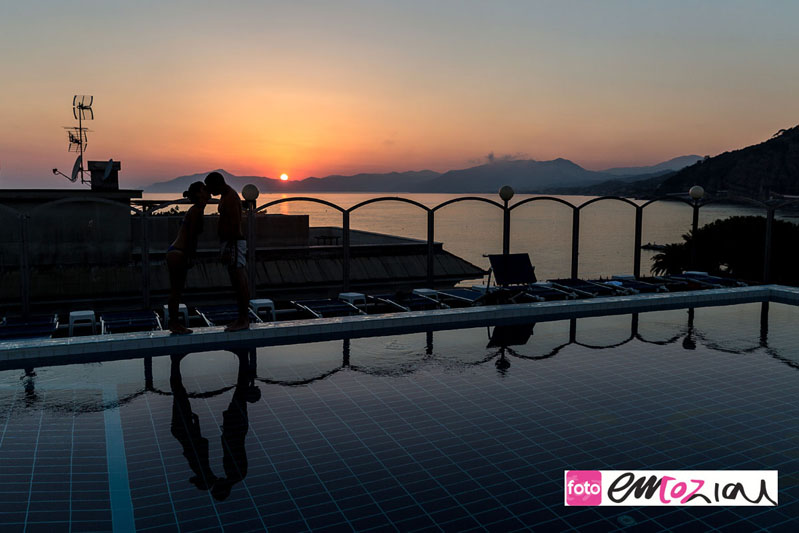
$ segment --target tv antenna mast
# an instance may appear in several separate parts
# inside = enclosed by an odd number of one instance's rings
[[[54,168],[52,173],[62,175],[72,182],[76,182],[79,176],[82,184],[89,183],[84,177],[83,155],[88,145],[87,132],[92,131],[82,125],[83,121],[88,120],[93,120],[94,116],[92,107],[93,101],[93,95],[73,95],[73,116],[78,122],[78,127],[68,126],[64,127],[67,131],[69,142],[68,151],[79,153],[76,159],[70,177]]]

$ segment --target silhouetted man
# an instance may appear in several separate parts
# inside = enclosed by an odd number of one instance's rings
[[[213,497],[220,501],[226,499],[230,494],[232,487],[246,477],[248,470],[248,463],[245,446],[245,442],[249,427],[247,403],[255,403],[260,399],[261,395],[260,389],[254,385],[254,373],[248,362],[248,351],[234,351],[239,359],[239,366],[236,386],[228,408],[223,413],[223,420],[221,440],[223,451],[223,465],[225,477],[216,479],[211,490]]]
[[[213,195],[220,195],[218,232],[220,240],[221,261],[227,266],[231,282],[236,294],[238,310],[238,319],[226,326],[225,331],[237,331],[249,328],[248,306],[249,302],[249,284],[246,271],[246,262],[247,244],[242,231],[242,209],[241,200],[236,192],[226,184],[222,175],[217,172],[211,172],[205,179],[205,183],[209,192]]]

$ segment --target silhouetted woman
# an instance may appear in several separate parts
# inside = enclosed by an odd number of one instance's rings
[[[198,238],[202,230],[204,209],[210,199],[210,195],[203,182],[193,182],[183,196],[193,203],[182,221],[177,237],[167,250],[166,259],[169,270],[171,288],[168,302],[169,318],[168,327],[173,334],[187,334],[193,332],[180,323],[179,305],[188,270],[192,264],[196,251]]]
[[[182,377],[180,371],[180,365],[183,355],[172,355],[171,360],[171,368],[170,383],[173,394],[173,402],[171,426],[171,432],[182,446],[183,452],[194,475],[188,480],[200,490],[210,490],[216,482],[217,478],[209,465],[209,441],[202,436],[198,416],[192,411],[188,394],[182,382]]]

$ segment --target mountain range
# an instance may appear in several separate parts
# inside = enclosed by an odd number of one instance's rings
[[[224,176],[227,183],[239,191],[247,183],[256,184],[262,193],[289,192],[337,192],[434,193],[495,193],[502,185],[510,185],[519,193],[544,192],[554,188],[573,187],[587,187],[614,179],[633,181],[665,172],[672,172],[701,159],[700,155],[678,157],[649,167],[627,167],[596,171],[587,170],[569,160],[561,158],[548,161],[524,160],[497,160],[469,168],[438,173],[430,170],[385,173],[381,174],[363,173],[349,176],[333,175],[322,178],[312,177],[301,180],[284,181],[260,176],[236,176],[222,169],[215,169]],[[203,180],[209,171],[151,184],[143,190],[149,193],[178,193],[187,189],[192,182]]]
[[[782,129],[766,141],[740,149],[726,152],[713,157],[707,156],[679,170],[637,176],[633,181],[623,176],[592,185],[580,187],[560,187],[547,192],[564,194],[607,195],[630,197],[654,197],[675,194],[685,194],[693,185],[701,185],[710,195],[722,195],[741,196],[765,201],[773,196],[799,196],[799,126]]]
[[[772,194],[785,195],[799,195],[799,125],[788,129],[781,129],[769,139],[761,143],[701,160],[668,177],[660,183],[654,192],[658,194],[667,194],[687,191],[692,185],[700,185],[710,193],[726,193],[764,200],[770,198]]]

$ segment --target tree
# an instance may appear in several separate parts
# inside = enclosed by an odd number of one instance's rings
[[[682,236],[685,242],[666,245],[662,252],[654,256],[651,271],[656,274],[677,274],[690,269],[691,245],[696,244],[696,263],[692,268],[717,275],[729,275],[743,280],[758,281],[763,279],[766,221],[764,217],[750,216],[735,216],[727,219],[715,221],[698,229],[695,236],[690,232]],[[783,220],[775,220],[772,229],[771,282],[799,285],[799,226]]]

